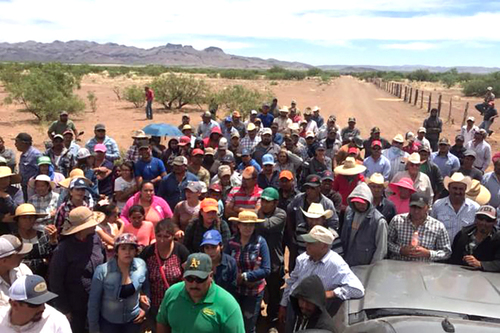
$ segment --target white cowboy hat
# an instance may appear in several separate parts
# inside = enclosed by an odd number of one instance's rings
[[[404,143],[405,139],[404,141],[404,138],[402,134],[397,134],[393,139],[393,141],[401,143]]]
[[[480,183],[477,179],[472,180],[472,181],[470,190],[466,193],[466,197],[472,200],[477,202],[480,205],[485,205],[489,202],[491,198],[491,194],[487,188],[480,184]]]
[[[410,155],[410,156],[406,158],[406,162],[408,163],[417,164],[421,164],[422,162],[419,154],[415,152]]]
[[[56,186],[55,182],[52,181],[48,175],[45,175],[41,174],[33,178],[31,178],[28,183],[28,184],[31,188],[35,188],[36,181],[41,181],[49,183],[50,186],[52,190],[54,190]]]
[[[447,191],[449,188],[449,184],[452,183],[458,182],[466,185],[466,193],[470,190],[472,185],[472,181],[470,177],[469,176],[465,176],[461,173],[459,172],[455,172],[451,177],[447,176],[445,177],[444,182],[444,187],[445,187]]]
[[[353,157],[347,157],[343,164],[339,166],[334,169],[334,173],[337,174],[348,176],[356,175],[362,173],[366,170],[366,166],[358,164]]]
[[[333,211],[331,210],[327,210],[325,211],[322,204],[316,203],[311,203],[311,204],[308,209],[307,212],[302,209],[302,207],[300,207],[301,210],[306,217],[313,218],[320,218],[324,216],[327,220],[333,216]]]
[[[287,113],[289,112],[289,108],[286,106],[282,106],[279,110],[279,112],[283,112]]]
[[[383,175],[379,173],[373,173],[366,181],[367,185],[372,184],[383,185],[386,189],[387,187],[389,182],[385,180]]]

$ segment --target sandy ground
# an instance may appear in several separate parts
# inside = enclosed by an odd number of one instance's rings
[[[263,90],[270,89],[278,99],[280,104],[288,105],[292,99],[297,100],[299,109],[316,105],[321,106],[321,114],[326,118],[333,113],[337,116],[337,122],[341,127],[345,126],[348,117],[355,116],[363,137],[369,136],[369,129],[376,125],[381,128],[383,136],[389,139],[399,133],[403,134],[407,131],[416,131],[428,115],[426,106],[427,92],[424,99],[424,109],[419,108],[420,102],[415,106],[405,103],[370,83],[360,81],[354,78],[345,76],[334,80],[327,84],[314,79],[299,81],[277,81],[278,85],[270,85],[270,81],[259,80],[255,81],[238,80],[206,79],[215,88],[220,89],[230,84],[239,84]],[[98,109],[94,114],[89,108],[81,115],[72,117],[79,131],[84,130],[83,141],[88,140],[93,134],[93,126],[97,123],[105,123],[109,133],[118,143],[120,149],[127,149],[131,143],[130,136],[134,130],[142,128],[151,123],[163,122],[179,125],[182,113],[187,112],[191,113],[191,124],[199,124],[201,111],[198,106],[167,112],[158,104],[154,104],[154,121],[146,120],[144,109],[134,109],[130,103],[118,100],[113,91],[114,86],[122,87],[133,84],[145,84],[148,79],[132,77],[107,78],[100,75],[90,75],[83,78],[81,91],[76,92],[86,101],[87,92],[92,91],[96,94]],[[41,148],[46,137],[47,124],[39,124],[33,116],[25,112],[21,112],[22,106],[15,105],[0,105],[0,135],[4,137],[7,146],[13,146],[11,139],[24,130],[34,136],[35,146]],[[454,98],[452,113],[453,123],[444,124],[444,135],[452,141],[459,131],[465,102],[470,101],[469,114],[476,116],[479,125],[479,114],[472,106],[481,99],[463,97],[459,89],[444,89],[434,85],[428,85],[424,88],[433,94],[433,101],[437,104],[437,93],[443,92],[443,102],[449,101],[450,96]],[[495,133],[489,140],[495,152],[499,147],[499,134]],[[446,122],[449,104],[443,103],[442,120]],[[0,86],[0,101],[7,95]],[[497,129],[497,122],[492,127],[493,131]]]

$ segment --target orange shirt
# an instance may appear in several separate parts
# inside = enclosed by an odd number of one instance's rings
[[[133,224],[129,224],[124,226],[123,233],[130,233],[134,234],[137,238],[139,245],[143,246],[147,246],[155,242],[155,238],[154,227],[153,223],[149,221],[143,221],[139,229],[135,227],[134,228]]]

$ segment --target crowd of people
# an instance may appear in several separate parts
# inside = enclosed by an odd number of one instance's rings
[[[238,110],[219,121],[210,111],[203,113],[199,124],[192,123],[190,115],[184,114],[179,128],[184,136],[170,138],[165,147],[160,137],[151,137],[138,129],[131,138],[132,143],[124,156],[104,124],[95,124],[93,137],[80,147],[80,136],[66,111],[49,127],[49,143],[44,153],[36,149],[29,133],[18,133],[14,143],[20,158],[0,137],[0,331],[5,332],[243,332],[252,333],[261,327],[267,332],[297,332],[310,328],[334,331],[332,318],[345,300],[364,297],[365,289],[350,267],[371,264],[384,259],[438,262],[469,266],[482,271],[500,272],[500,233],[497,228],[500,202],[500,153],[493,154],[487,140],[491,123],[477,127],[472,116],[451,143],[442,133],[443,124],[435,108],[415,131],[384,138],[378,126],[365,135],[356,126],[355,116],[341,129],[334,114],[324,119],[318,106],[299,111],[296,102],[279,108],[276,100],[250,112],[246,122]],[[148,118],[152,118],[151,106],[148,102]],[[146,89],[149,102],[154,94]]]

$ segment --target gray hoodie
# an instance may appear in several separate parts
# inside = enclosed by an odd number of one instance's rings
[[[372,204],[373,197],[370,189],[366,183],[360,183],[351,193],[348,198],[349,206],[346,213],[341,235],[345,261],[351,266],[370,264],[383,259],[387,254],[387,223],[384,217]],[[357,211],[350,199],[357,198],[365,199],[368,203],[368,209],[364,212]],[[353,223],[358,225],[357,229],[353,227]]]

